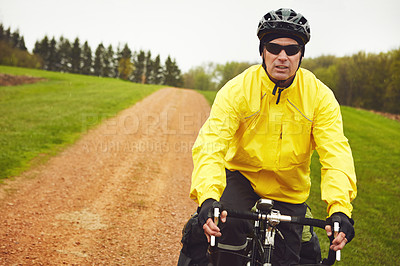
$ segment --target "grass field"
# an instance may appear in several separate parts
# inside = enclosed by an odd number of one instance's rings
[[[24,75],[44,78],[47,80],[32,84],[13,86],[0,86],[0,180],[12,176],[17,175],[35,163],[46,160],[66,145],[72,143],[83,133],[103,120],[115,115],[120,111],[128,107],[161,87],[153,85],[142,85],[116,79],[60,73],[29,69],[0,66],[0,73],[16,75]]]
[[[358,196],[353,203],[354,208],[353,215],[355,222],[356,237],[342,252],[342,261],[334,264],[337,265],[398,265],[400,261],[400,235],[399,231],[400,225],[400,123],[370,112],[347,107],[342,107],[345,134],[348,139],[352,149],[357,175]],[[310,197],[308,203],[312,209],[313,215],[317,218],[324,218],[326,214],[326,204],[320,200],[320,165],[316,151],[312,157],[311,173],[312,185]],[[328,248],[328,240],[323,230],[316,230],[320,240],[323,256],[327,256]],[[198,91],[206,97],[211,105],[216,92]]]

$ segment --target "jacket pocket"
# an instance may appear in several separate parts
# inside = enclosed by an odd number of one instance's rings
[[[280,157],[280,168],[289,168],[296,165],[303,164],[310,159],[311,154],[312,150],[311,139],[311,129],[312,123],[301,117],[295,117],[295,119],[283,121],[282,130],[282,140]]]

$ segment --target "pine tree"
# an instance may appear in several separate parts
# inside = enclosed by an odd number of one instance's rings
[[[81,69],[82,59],[81,52],[80,41],[78,37],[77,37],[74,42],[72,47],[71,54],[71,72],[74,73],[81,73]]]
[[[122,51],[121,52],[121,58],[127,58],[131,59],[132,57],[132,52],[130,48],[129,48],[127,44],[126,43]]]
[[[156,84],[158,85],[163,83],[163,68],[161,65],[160,55],[157,55],[157,56],[152,63],[152,67],[151,76],[150,78],[151,84]]]
[[[144,72],[145,77],[145,81],[144,83],[148,84],[152,83],[152,77],[153,63],[151,57],[151,53],[152,52],[148,51],[145,58],[145,74]]]
[[[72,68],[71,59],[72,48],[70,43],[69,40],[61,36],[59,41],[58,44],[57,50],[59,55],[60,61],[60,70],[63,72],[71,72],[71,66]]]
[[[5,39],[5,32],[4,27],[2,23],[0,23],[0,41],[4,41]]]
[[[115,55],[114,62],[114,67],[113,71],[114,75],[115,78],[119,78],[120,77],[119,66],[119,62],[122,57],[122,53],[120,48],[118,45],[117,50],[117,51]]]
[[[92,68],[93,68],[92,52],[90,47],[87,41],[85,41],[85,42],[82,49],[82,74],[89,75],[91,75],[93,72]]]
[[[95,53],[94,66],[93,64],[94,70],[94,74],[97,76],[104,76],[104,55],[105,51],[104,47],[102,43],[100,43],[96,49]]]
[[[13,48],[18,48],[19,40],[20,42],[20,36],[18,28],[17,30],[12,33],[11,34],[11,44]]]
[[[11,40],[11,28],[9,27],[8,29],[4,31],[4,39],[6,42],[10,42]]]
[[[47,35],[39,42],[37,41],[34,48],[33,53],[41,57],[43,63],[42,67],[44,68],[42,69],[48,70],[49,68],[49,41]]]
[[[145,79],[145,56],[145,52],[142,50],[140,50],[138,54],[135,54],[133,62],[134,63],[133,80],[134,82],[139,83],[144,83]]]
[[[21,36],[18,42],[17,48],[24,51],[28,51],[27,50],[25,43],[24,38],[25,37]]]
[[[60,59],[57,49],[57,43],[54,37],[50,40],[48,54],[48,69],[52,71],[60,71],[61,68]]]
[[[166,85],[173,86],[177,87],[182,86],[183,81],[182,80],[181,72],[176,63],[175,60],[172,60],[169,55],[165,62],[164,79],[164,84]]]
[[[113,77],[114,61],[114,52],[112,46],[113,45],[109,45],[107,49],[104,53],[104,59],[103,57],[104,67],[104,76],[107,77]]]

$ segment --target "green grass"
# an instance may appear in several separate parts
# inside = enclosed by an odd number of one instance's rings
[[[120,111],[134,104],[134,103],[162,87],[153,85],[142,85],[116,79],[60,73],[38,70],[0,66],[0,73],[16,75],[24,75],[44,78],[47,80],[32,84],[13,86],[0,86],[0,180],[17,175],[28,168],[33,164],[46,160],[67,145],[72,143],[88,130],[107,118],[114,116]]]
[[[400,139],[400,123],[370,112],[347,107],[342,107],[345,134],[351,144],[357,175],[358,196],[353,203],[354,208],[353,213],[356,235],[352,242],[342,251],[342,260],[334,265],[397,265],[400,261]],[[320,165],[318,155],[315,151],[312,159],[311,172],[312,187],[308,203],[311,207],[314,217],[322,219],[326,218],[326,204],[321,200],[320,189]],[[329,248],[328,240],[324,231],[316,229],[321,245],[323,256],[326,256]],[[216,93],[209,91],[197,91],[204,95],[211,105]]]
[[[217,91],[211,91],[197,90],[197,92],[198,92],[204,96],[209,103],[211,106],[217,93]]]
[[[354,208],[353,215],[355,222],[356,237],[342,252],[343,262],[337,263],[339,265],[396,265],[400,260],[400,235],[399,231],[400,223],[400,170],[400,123],[372,113],[348,107],[342,107],[345,134],[349,140],[353,153],[357,176],[358,195],[353,204]],[[320,166],[317,155],[315,152],[311,169],[313,185],[309,202],[313,209],[314,216],[323,217],[326,206],[320,199]],[[320,241],[326,243],[326,238],[320,233]]]

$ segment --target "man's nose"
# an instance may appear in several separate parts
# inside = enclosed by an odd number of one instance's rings
[[[288,56],[283,48],[278,55],[278,58],[281,59],[287,59],[288,57]]]

